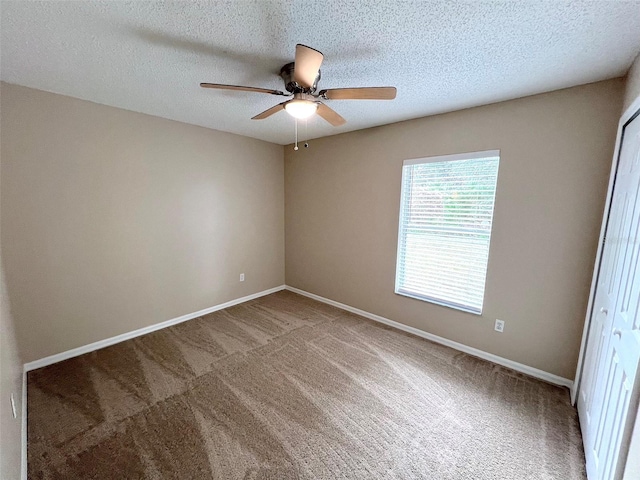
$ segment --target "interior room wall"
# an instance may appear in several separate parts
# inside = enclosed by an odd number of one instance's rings
[[[0,254],[0,479],[18,479],[21,475],[22,419],[23,400],[22,381],[23,366],[18,350],[14,322],[11,312],[11,308],[6,286],[3,262]],[[12,395],[15,401],[16,417],[13,416],[11,401]],[[2,158],[0,154],[0,184],[1,182]],[[1,228],[0,224],[0,252],[1,250]],[[0,202],[0,219],[2,207]]]
[[[21,461],[22,377],[22,364],[18,354],[17,345],[14,329],[14,324],[10,309],[10,305],[7,293],[2,265],[0,260],[0,446],[0,479],[20,479]],[[12,414],[10,399],[13,393],[17,415],[15,419]]]
[[[639,53],[627,74],[626,79],[626,83],[623,107],[623,112],[631,105],[634,100],[640,96],[640,53]]]
[[[566,378],[572,378],[575,371],[619,116],[621,111],[624,83],[621,78],[516,100],[314,140],[307,149],[285,148],[286,284]],[[407,159],[500,148],[501,156],[483,316],[475,315],[394,294],[395,271],[402,162]],[[493,331],[495,318],[506,321],[504,334]],[[339,112],[339,102],[331,105]]]
[[[283,149],[278,145],[17,86],[1,84],[1,155],[2,253],[21,355],[27,362],[167,320],[284,284],[284,223]],[[239,273],[245,273],[247,281],[239,282]]]
[[[640,408],[637,408],[635,412],[630,414],[630,416],[634,425],[632,431],[631,436],[629,439],[629,444],[627,456],[624,469],[623,480],[635,480],[640,478]]]

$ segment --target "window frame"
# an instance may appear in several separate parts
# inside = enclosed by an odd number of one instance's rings
[[[394,293],[398,295],[423,301],[437,305],[481,316],[484,309],[484,299],[486,295],[486,281],[488,277],[488,273],[491,245],[491,241],[494,227],[493,223],[497,193],[498,182],[500,163],[501,158],[499,149],[493,150],[477,151],[471,152],[425,157],[404,160],[402,166],[401,180],[400,203],[398,223],[396,266]],[[484,281],[482,305],[479,310],[465,305],[453,302],[446,302],[441,299],[402,290],[399,284],[400,276],[400,266],[402,246],[403,220],[406,206],[404,201],[405,195],[405,167],[415,165],[463,160],[472,160],[498,157],[498,169],[496,173],[496,180],[491,211],[491,229],[489,233],[489,241],[488,245],[486,269]]]

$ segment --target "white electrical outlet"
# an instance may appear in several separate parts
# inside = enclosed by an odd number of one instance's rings
[[[240,275],[240,282],[244,282],[245,280],[245,275],[246,274],[242,273]]]
[[[495,324],[495,328],[494,326],[495,331],[502,333],[504,330],[505,322],[502,320],[496,319]]]
[[[12,412],[14,420],[16,417],[17,419],[17,412],[15,403],[14,394],[12,393],[10,397]]]

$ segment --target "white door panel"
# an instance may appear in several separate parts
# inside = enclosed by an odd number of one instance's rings
[[[611,480],[620,475],[618,460],[640,357],[640,116],[626,125],[622,142],[595,296],[583,372],[578,399],[578,405],[589,480]]]

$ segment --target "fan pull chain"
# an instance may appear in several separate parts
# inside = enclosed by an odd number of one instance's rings
[[[295,127],[295,142],[294,151],[297,151],[298,149],[298,122],[297,118],[294,119]]]

